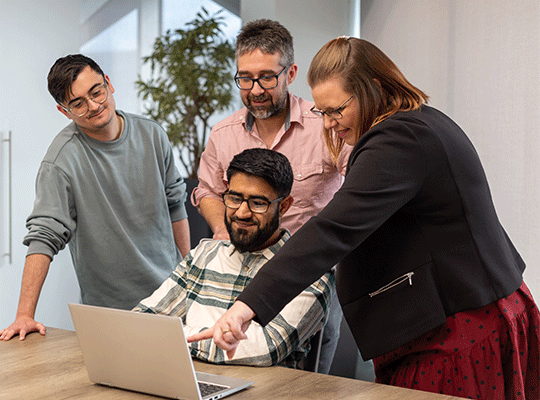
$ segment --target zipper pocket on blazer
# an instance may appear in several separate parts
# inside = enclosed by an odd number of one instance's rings
[[[414,274],[414,272],[410,272],[408,273],[393,280],[393,281],[377,290],[377,291],[368,294],[371,298],[382,293],[404,282],[409,281],[409,285],[412,286],[412,277]]]

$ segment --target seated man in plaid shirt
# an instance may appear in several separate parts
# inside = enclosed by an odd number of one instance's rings
[[[191,250],[166,281],[149,297],[141,301],[134,311],[154,313],[181,317],[184,323],[187,336],[212,326],[231,305],[260,269],[282,246],[291,235],[288,231],[280,228],[280,219],[294,201],[290,195],[293,179],[292,170],[287,157],[273,150],[254,148],[244,151],[233,158],[227,170],[228,188],[223,194],[225,208],[225,222],[231,241],[203,239],[198,246]],[[218,364],[237,364],[261,366],[269,366],[279,364],[296,367],[310,349],[309,339],[320,329],[326,317],[327,305],[334,289],[334,276],[329,272],[295,298],[265,328],[253,321],[246,333],[249,338],[241,342],[233,358],[229,360],[223,351],[214,345],[213,340],[191,343],[191,353],[196,358]]]

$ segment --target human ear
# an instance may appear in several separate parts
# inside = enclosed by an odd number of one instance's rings
[[[290,85],[295,79],[297,75],[298,68],[297,64],[293,63],[289,68],[289,69],[287,72],[287,84]]]
[[[56,106],[57,110],[61,112],[63,114],[69,119],[72,119],[66,110],[61,106],[57,104]]]
[[[115,91],[113,86],[108,76],[109,75],[104,75],[104,77],[107,83],[107,87],[108,86],[111,93],[114,93]]]
[[[281,201],[280,206],[279,213],[281,218],[286,212],[287,212],[292,205],[294,201],[293,197],[289,195],[284,199]]]

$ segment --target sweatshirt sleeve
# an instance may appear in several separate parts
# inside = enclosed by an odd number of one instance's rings
[[[71,238],[76,226],[77,211],[74,202],[70,181],[61,169],[50,163],[42,162],[36,180],[36,197],[33,210],[26,222],[26,226],[29,231],[22,242],[29,247],[27,254],[44,254],[53,258],[58,252],[64,248]]]
[[[165,152],[164,158],[165,162],[165,191],[172,222],[179,221],[187,218],[187,212],[185,207],[185,203],[187,196],[187,189],[186,184],[180,174],[175,164],[172,148],[165,133],[163,131],[163,136],[165,136],[164,150]]]

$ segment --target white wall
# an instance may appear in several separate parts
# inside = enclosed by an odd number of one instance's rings
[[[510,1],[488,0],[469,1],[465,0],[409,0],[405,2],[390,0],[362,0],[361,36],[381,48],[400,68],[411,82],[431,96],[431,104],[450,115],[468,134],[477,149],[486,171],[500,220],[528,265],[525,278],[536,299],[540,299],[540,91],[540,3],[536,0]]]
[[[26,232],[25,221],[32,208],[35,196],[34,183],[39,164],[51,140],[69,121],[56,110],[54,101],[47,91],[46,78],[49,69],[57,58],[69,53],[78,52],[79,1],[67,2],[60,0],[39,1],[23,0],[1,0],[0,7],[0,105],[0,137],[10,129],[13,133],[13,189],[12,193],[13,247],[12,263],[4,256],[0,261],[0,329],[6,327],[14,320],[19,294],[23,266],[27,248],[21,243]],[[53,262],[38,305],[36,319],[49,326],[71,328],[71,322],[67,309],[67,301],[79,301],[78,289],[68,251],[64,251]],[[0,183],[2,221],[7,220],[6,207],[7,179],[3,178]],[[8,234],[6,224],[2,222],[0,235],[3,251],[7,248],[6,242]],[[0,171],[5,178],[7,164],[5,148],[7,143],[3,143]]]

